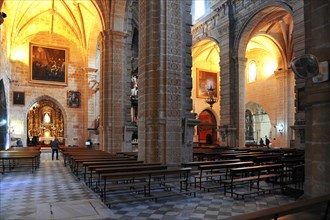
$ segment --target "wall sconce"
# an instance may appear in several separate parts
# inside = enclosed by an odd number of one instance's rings
[[[282,123],[276,126],[279,133],[282,135],[284,131],[284,125]]]
[[[214,91],[215,89],[213,85],[209,85],[207,89],[209,97],[204,101],[209,104],[212,109],[213,103],[214,105],[217,101],[217,100],[214,96]]]

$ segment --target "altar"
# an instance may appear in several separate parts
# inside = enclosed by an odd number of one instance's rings
[[[63,143],[64,139],[64,122],[62,113],[60,108],[56,104],[49,100],[41,100],[33,105],[28,113],[28,133],[31,144],[40,144],[49,145],[56,135],[61,143]]]
[[[40,137],[39,140],[39,142],[43,142],[43,144],[48,145],[52,142],[51,141],[55,140],[54,139],[54,137]]]

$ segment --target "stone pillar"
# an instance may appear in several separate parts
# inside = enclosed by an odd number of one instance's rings
[[[290,80],[294,80],[292,75],[295,74],[291,70],[285,69],[287,70],[283,70],[275,71],[275,75],[277,80],[278,102],[273,104],[276,104],[276,109],[277,107],[275,118],[272,122],[272,126],[275,126],[273,137],[277,140],[271,140],[276,147],[283,147],[290,146],[290,138],[291,136],[289,132],[289,126],[293,124],[292,112],[294,111],[294,104],[289,97],[293,97],[294,93],[293,92],[293,84]],[[282,124],[284,127],[283,131],[279,131],[279,127],[276,127]]]
[[[223,146],[235,147],[239,146],[238,137],[238,132],[239,110],[238,101],[239,95],[237,78],[239,74],[238,75],[237,62],[237,57],[233,57],[234,55],[232,48],[233,48],[235,36],[234,35],[234,26],[233,9],[231,4],[224,4],[221,8],[218,13],[221,14],[221,24],[218,28],[220,34],[219,38],[220,56],[221,57],[220,62],[220,97],[221,95],[220,104],[221,108],[220,117],[220,125],[218,130],[220,133],[220,145]]]
[[[305,149],[305,114],[304,107],[305,103],[304,102],[305,84],[305,80],[295,77],[295,101],[296,99],[295,107],[296,111],[295,112],[295,116],[293,126],[290,127],[294,132],[293,136],[294,138],[294,142],[293,144],[295,148],[300,149]],[[293,39],[293,47],[294,53],[296,57],[305,54],[305,33],[304,18],[305,20],[304,11],[304,1],[295,1],[293,7],[293,33],[292,31]]]
[[[237,81],[238,88],[235,90],[239,92],[235,94],[237,100],[238,100],[235,113],[233,112],[236,116],[236,123],[238,138],[238,147],[242,148],[245,147],[245,117],[246,106],[245,93],[245,81],[246,67],[247,59],[243,56],[239,57],[238,56],[236,68],[237,66],[238,68],[238,73],[237,78],[238,76],[238,83]]]
[[[139,159],[148,162],[159,162],[170,165],[179,165],[181,162],[192,159],[192,141],[194,121],[194,115],[190,114],[192,107],[192,103],[190,98],[192,85],[191,80],[191,57],[189,56],[191,43],[190,29],[191,21],[190,9],[191,3],[187,1],[155,0],[151,1],[147,0],[139,0],[139,35],[139,76],[138,80],[139,88],[138,104],[139,102],[138,121],[138,138]]]
[[[125,57],[125,33],[108,30],[103,32],[102,47],[102,58],[100,86],[100,104],[101,102],[100,111],[100,115],[102,115],[100,123],[100,148],[111,153],[114,153],[122,151],[124,141],[123,138],[124,116],[124,100],[126,92],[124,87]]]
[[[330,80],[320,83],[313,83],[311,78],[306,80],[305,89],[305,95],[304,100],[306,104],[305,111],[306,122],[305,129],[306,133],[305,154],[305,195],[312,197],[330,193],[330,137],[329,133],[330,129]],[[330,16],[329,11],[330,5],[329,1],[305,1],[304,2],[306,37],[305,46],[306,44],[306,53],[315,55],[317,57],[319,62],[326,61],[330,61],[330,52],[329,48],[330,42],[330,22],[329,24]]]

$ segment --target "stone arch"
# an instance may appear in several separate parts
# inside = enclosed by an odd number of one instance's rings
[[[67,126],[67,117],[66,113],[65,108],[61,103],[54,98],[48,95],[41,95],[43,96],[36,97],[36,98],[29,101],[24,108],[24,131],[26,131],[27,133],[28,127],[27,122],[29,109],[33,106],[33,104],[38,102],[41,100],[47,100],[51,101],[57,105],[60,109],[62,113],[63,119],[64,128],[68,127]],[[67,137],[67,129],[64,129],[64,137]]]
[[[130,3],[130,0],[113,0],[109,5],[109,1],[95,1],[93,0],[93,3],[98,6],[97,8],[100,14],[101,19],[102,17],[103,30],[110,30],[114,31],[125,32],[126,30],[127,13],[126,13]]]
[[[253,129],[253,143],[252,144],[256,144],[260,139],[266,136],[271,138],[272,130],[272,126],[270,122],[270,118],[271,116],[267,113],[267,109],[263,108],[265,107],[263,106],[258,103],[251,101],[247,103],[246,104],[246,111],[250,112],[253,118],[253,125],[252,123]],[[247,144],[251,144],[251,143],[246,142]]]
[[[277,46],[279,51],[277,55],[279,57],[283,57],[279,60],[283,67],[283,68],[287,68],[288,64],[288,60],[290,60],[292,56],[292,38],[288,39],[291,42],[282,42],[283,45],[277,44],[278,39],[272,38],[270,33],[265,32],[264,28],[268,26],[269,30],[274,27],[270,25],[271,21],[278,22],[278,20],[274,20],[275,14],[280,18],[286,18],[288,15],[291,19],[291,25],[288,29],[292,32],[292,7],[286,3],[282,2],[267,2],[259,7],[249,15],[247,20],[237,29],[237,36],[235,39],[233,47],[234,48],[232,57],[233,61],[233,65],[236,69],[234,77],[238,79],[233,86],[238,88],[234,98],[238,100],[237,105],[238,120],[236,122],[236,126],[238,129],[239,146],[244,146],[245,138],[245,122],[243,114],[245,111],[245,95],[243,95],[245,90],[245,67],[247,59],[246,60],[245,54],[247,46],[250,40],[255,36],[262,33],[267,33],[269,35],[269,39]],[[286,33],[286,35],[291,37],[291,33]],[[286,56],[286,60],[282,58]],[[288,56],[284,53],[287,52]],[[278,30],[284,32],[284,30]]]
[[[215,143],[217,139],[217,133],[216,129],[217,127],[217,123],[216,118],[213,111],[210,109],[205,109],[198,115],[198,119],[202,122],[197,126],[197,134],[199,137],[199,142],[202,143],[211,144],[215,144]]]
[[[235,37],[234,48],[234,56],[238,58],[238,54],[245,54],[245,49],[249,41],[249,39],[254,35],[253,31],[255,31],[262,25],[266,22],[264,17],[261,16],[270,13],[268,12],[273,12],[277,10],[279,11],[283,11],[283,10],[290,14],[292,17],[292,7],[286,3],[282,2],[267,2],[261,7],[256,10],[248,17],[242,26],[239,30],[236,39]],[[261,14],[260,16],[258,15]]]

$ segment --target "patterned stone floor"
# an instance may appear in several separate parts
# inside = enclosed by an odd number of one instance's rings
[[[26,220],[31,219],[130,219],[140,220],[147,219],[160,219],[165,220],[176,219],[180,220],[189,219],[224,219],[229,216],[241,214],[289,203],[294,201],[294,199],[278,194],[255,196],[248,197],[243,200],[239,200],[228,197],[224,197],[222,191],[202,192],[198,192],[196,197],[191,196],[187,196],[176,198],[168,198],[157,201],[140,201],[127,204],[119,204],[113,205],[109,208],[102,203],[98,195],[91,190],[81,181],[80,181],[70,172],[69,168],[64,167],[62,158],[52,161],[50,153],[44,150],[41,155],[41,164],[39,169],[33,173],[29,171],[6,173],[0,176],[0,219],[22,219]]]

